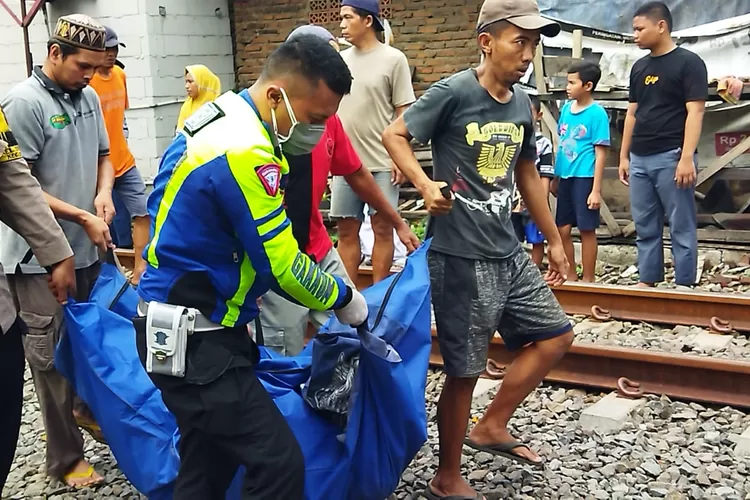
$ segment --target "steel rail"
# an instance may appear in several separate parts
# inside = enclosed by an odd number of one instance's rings
[[[567,314],[592,316],[597,319],[605,321],[611,319],[631,321],[642,321],[656,324],[698,326],[709,328],[718,333],[727,333],[732,330],[750,332],[750,296],[730,294],[654,289],[572,282],[553,288],[553,292]],[[372,284],[372,268],[361,268],[356,281],[358,288],[363,289]]]
[[[558,364],[546,377],[545,381],[585,387],[613,390],[618,390],[618,380],[624,377],[639,384],[644,393],[663,395],[676,399],[746,408],[750,408],[750,362],[665,353],[635,349],[574,344]],[[516,355],[508,351],[501,339],[495,337],[489,347],[489,357],[497,366],[508,367]],[[443,366],[437,338],[433,337],[430,361],[433,366]]]
[[[639,392],[663,395],[676,399],[746,408],[750,408],[750,362],[659,352],[637,349],[575,344],[544,379],[550,382],[615,391],[624,377],[638,385]],[[555,288],[555,292],[568,313],[577,314],[591,313],[592,304],[608,309],[611,316],[620,318],[675,324],[706,324],[705,317],[711,314],[721,314],[733,322],[736,328],[750,330],[750,309],[739,309],[750,305],[750,298],[727,295],[626,288],[574,283]],[[515,357],[499,337],[494,337],[489,347],[489,357],[497,367],[508,367]],[[443,362],[434,328],[430,361],[433,366],[442,366]],[[132,252],[118,251],[118,257],[124,266],[132,268]],[[367,285],[366,278],[372,274],[365,272],[360,275],[357,286]],[[312,338],[316,332],[309,327],[306,339]]]
[[[750,333],[750,296],[729,294],[652,289],[583,283],[567,283],[552,290],[567,314],[592,316],[596,319],[604,321],[613,319],[671,325],[699,326],[710,329],[717,333],[727,333],[734,330]],[[363,289],[373,284],[372,268],[362,267],[355,281],[358,288]],[[132,250],[115,250],[124,267],[131,269],[134,265],[134,258]]]
[[[729,294],[627,287],[582,283],[568,283],[552,289],[567,314],[592,315],[604,320],[612,318],[624,320],[674,325],[700,326],[713,329],[721,333],[727,330],[750,331],[750,296]]]

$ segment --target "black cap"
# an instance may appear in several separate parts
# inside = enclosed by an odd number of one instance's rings
[[[105,28],[105,48],[112,48],[120,46],[124,48],[126,46],[124,43],[120,42],[117,34],[111,27],[107,26]]]

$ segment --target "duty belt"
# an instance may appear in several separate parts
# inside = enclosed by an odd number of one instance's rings
[[[189,312],[194,315],[194,326],[191,333],[194,332],[204,332],[220,330],[224,329],[224,326],[213,322],[210,320],[198,310],[193,308],[187,308]],[[148,303],[141,298],[139,298],[138,309],[138,314],[141,316],[147,316],[148,310]]]

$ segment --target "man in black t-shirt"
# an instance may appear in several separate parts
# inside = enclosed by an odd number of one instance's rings
[[[485,57],[479,66],[453,75],[435,84],[384,132],[383,142],[398,168],[418,188],[433,219],[434,234],[428,256],[436,325],[446,378],[439,404],[440,461],[437,473],[423,495],[432,498],[457,497],[480,498],[461,476],[462,445],[534,466],[542,465],[540,457],[510,434],[507,425],[517,406],[534,390],[569,347],[573,339],[571,324],[548,286],[563,283],[568,267],[562,242],[549,209],[546,194],[536,166],[535,128],[528,95],[514,86],[528,70],[542,33],[554,37],[560,30],[559,25],[540,16],[536,0],[484,0],[478,19],[478,42]],[[488,345],[497,330],[509,350],[518,352],[494,400],[482,418],[466,437],[473,387],[486,366]],[[516,183],[531,216],[548,240],[549,271],[544,278],[518,242],[511,220],[513,194]],[[427,177],[409,146],[413,137],[421,143],[432,142],[434,181]],[[448,199],[440,191],[447,186],[451,189]]]
[[[661,2],[649,2],[637,10],[633,22],[636,43],[641,48],[650,50],[650,54],[636,62],[631,71],[629,105],[624,128],[619,171],[621,181],[630,187],[631,211],[636,227],[640,286],[651,287],[664,279],[664,268],[662,239],[665,214],[669,221],[676,285],[693,286],[696,280],[697,254],[697,217],[694,197],[697,168],[697,149],[708,92],[708,82],[706,66],[699,56],[675,45],[671,37],[672,19],[669,9]]]

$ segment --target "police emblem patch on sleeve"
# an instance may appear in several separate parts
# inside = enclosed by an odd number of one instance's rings
[[[183,125],[183,130],[192,137],[202,129],[226,115],[225,114],[222,109],[214,102],[209,102],[200,107],[196,112],[186,119]]]
[[[275,164],[265,164],[254,168],[267,194],[272,197],[274,197],[278,195],[280,187],[281,177],[280,166]]]
[[[10,128],[2,109],[0,109],[0,163],[4,163],[6,162],[20,159],[22,156],[19,146]]]

